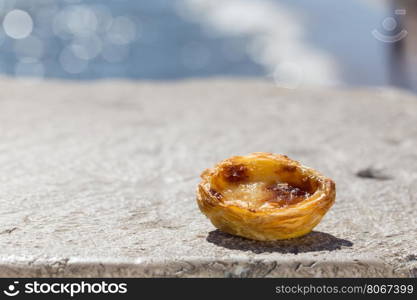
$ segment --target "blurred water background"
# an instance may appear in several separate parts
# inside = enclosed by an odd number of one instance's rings
[[[392,12],[392,8],[386,1],[358,0],[341,1],[323,0],[218,0],[89,0],[0,0],[0,72],[3,76],[42,79],[50,78],[87,80],[105,78],[120,78],[164,80],[214,76],[261,77],[268,78],[281,85],[292,87],[303,85],[341,86],[370,85],[387,85],[391,83],[391,71],[392,45],[377,38],[371,33],[376,30],[383,35],[394,28],[385,20]]]

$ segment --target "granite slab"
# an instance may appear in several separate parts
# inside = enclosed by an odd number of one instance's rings
[[[57,81],[34,82],[2,78],[0,85],[0,277],[255,277],[417,277],[417,97],[405,91],[381,88],[348,90],[324,89],[282,89],[267,81],[218,78],[170,82],[122,81],[61,82]],[[221,233],[199,211],[195,201],[195,192],[201,171],[228,157],[259,151],[282,153],[318,170],[337,183],[337,197],[335,205],[311,234],[297,239],[268,243],[251,241]]]

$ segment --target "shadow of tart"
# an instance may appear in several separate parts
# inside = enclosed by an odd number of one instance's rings
[[[201,175],[202,180],[198,186],[197,197],[197,202],[200,209],[211,221],[221,231],[251,239],[263,241],[269,241],[293,238],[302,236],[312,231],[335,201],[335,183],[318,172],[299,163],[283,155],[268,153],[258,152],[243,156],[235,156],[221,162],[213,168],[205,170]]]

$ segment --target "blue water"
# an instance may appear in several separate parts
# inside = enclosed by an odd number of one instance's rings
[[[0,72],[12,76],[42,76],[47,78],[86,79],[111,78],[116,77],[142,79],[177,79],[191,77],[224,76],[263,76],[265,72],[262,66],[256,63],[243,51],[246,41],[244,37],[235,37],[216,35],[206,32],[203,25],[188,21],[178,15],[177,10],[178,1],[168,0],[137,1],[123,0],[95,1],[44,1],[40,0],[30,1],[7,1],[10,5],[1,11],[2,20],[7,12],[17,8],[29,13],[34,23],[31,35],[42,43],[43,54],[34,60],[29,57],[19,57],[15,44],[20,41],[9,37],[3,32],[0,42]],[[70,45],[74,36],[54,32],[54,19],[58,13],[66,8],[79,6],[95,12],[95,5],[106,6],[113,18],[121,16],[126,17],[135,24],[136,32],[134,40],[125,44],[113,44],[105,40],[105,33],[94,34],[101,40],[101,53],[91,59],[81,63],[87,65],[72,72],[67,72],[62,66],[60,59],[63,50]],[[109,61],[102,57],[105,50]],[[112,51],[117,61],[112,61]],[[46,14],[51,10],[55,10],[52,15]],[[226,53],[234,50],[234,54]],[[76,58],[75,64],[80,63]]]
[[[270,73],[274,66],[266,65],[251,55],[248,48],[257,34],[231,34],[226,30],[215,30],[204,20],[196,19],[192,11],[183,11],[184,0],[109,0],[105,1],[91,0],[5,0],[0,2],[0,19],[3,25],[0,31],[0,73],[13,77],[32,77],[72,79],[126,78],[163,80],[217,76],[250,76],[270,78]],[[387,85],[388,53],[385,46],[371,36],[371,30],[379,27],[384,13],[368,7],[365,0],[355,0],[338,3],[331,0],[310,1],[306,0],[261,0],[284,6],[293,12],[304,31],[302,42],[322,55],[336,62],[341,82],[350,85]],[[29,14],[34,24],[30,35],[19,39],[13,38],[13,26],[5,21],[7,14],[14,10],[23,10]],[[277,39],[276,44],[283,47],[289,46]],[[222,1],[211,3],[221,7]],[[286,26],[274,20],[278,26]]]

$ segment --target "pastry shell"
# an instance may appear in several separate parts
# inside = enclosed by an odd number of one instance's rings
[[[269,241],[293,238],[307,234],[319,223],[324,215],[334,203],[336,194],[335,183],[315,170],[302,165],[284,155],[269,153],[257,152],[244,156],[235,156],[221,162],[213,168],[205,170],[201,175],[202,180],[198,186],[197,195],[197,202],[200,209],[211,221],[213,225],[222,231],[254,240]]]

